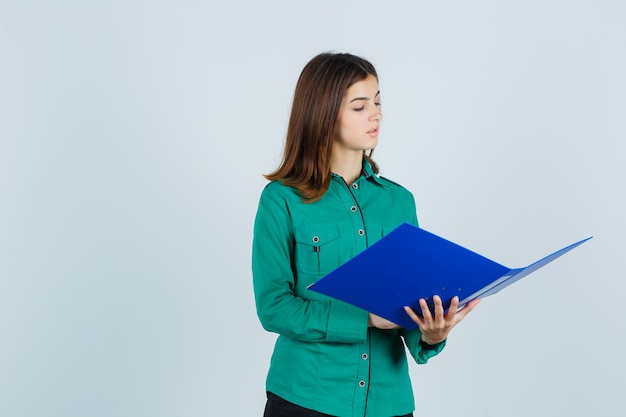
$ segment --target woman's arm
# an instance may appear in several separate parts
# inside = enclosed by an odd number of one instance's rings
[[[366,340],[368,321],[368,313],[362,310],[342,302],[330,299],[324,300],[313,300],[305,299],[294,294],[295,282],[294,269],[294,235],[292,221],[287,201],[278,188],[269,186],[262,193],[255,222],[252,256],[253,282],[258,317],[266,330],[304,341],[320,342],[361,343]]]

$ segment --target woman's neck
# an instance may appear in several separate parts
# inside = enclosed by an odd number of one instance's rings
[[[353,152],[347,155],[345,154],[333,153],[331,157],[331,171],[336,174],[340,175],[349,186],[361,175],[362,169],[362,163],[363,157],[362,153]]]

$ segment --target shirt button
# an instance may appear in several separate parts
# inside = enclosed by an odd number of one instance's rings
[[[369,359],[368,358],[368,354],[367,353],[363,353],[362,355],[362,359],[365,360]]]
[[[358,185],[357,183],[353,183],[352,186],[353,189],[358,189]]]
[[[357,232],[359,236],[363,236],[365,233],[363,229],[359,229]]]
[[[318,243],[319,242],[319,238],[318,236],[314,236],[312,239],[312,240],[314,243]]]
[[[352,213],[353,211],[353,213],[357,211],[357,207],[355,206],[351,206],[350,209]]]
[[[362,380],[358,382],[359,387],[364,387],[365,385],[365,381]]]

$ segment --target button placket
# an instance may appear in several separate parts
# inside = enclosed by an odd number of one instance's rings
[[[359,191],[360,185],[356,182],[349,184],[344,181],[344,183],[350,196],[352,201],[350,205],[345,207],[353,214],[360,214],[361,218],[359,219],[354,218],[352,219],[355,229],[353,229],[357,234],[359,238],[358,241],[358,247],[357,249],[361,250],[367,248],[368,244],[363,215],[357,196],[359,195]]]

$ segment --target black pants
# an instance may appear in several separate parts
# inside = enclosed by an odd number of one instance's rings
[[[264,417],[333,417],[330,415],[326,414],[301,407],[286,400],[270,392],[267,392],[267,401],[264,414]],[[412,413],[402,416],[397,417],[413,417]]]

